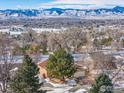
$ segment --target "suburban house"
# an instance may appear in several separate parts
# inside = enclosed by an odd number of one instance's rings
[[[77,66],[77,71],[74,76],[74,77],[78,78],[81,77],[79,78],[86,76],[88,72],[89,75],[89,73],[95,76],[97,76],[95,75],[101,73],[101,71],[106,70],[110,70],[117,69],[116,65],[114,61],[117,60],[110,54],[105,54],[101,52],[94,52],[88,55],[84,54],[73,54],[74,59],[75,63],[76,68]],[[40,68],[40,73],[41,77],[46,78],[47,78],[47,73],[46,66],[48,62],[48,55],[46,59],[45,57],[45,60],[39,62],[38,64],[39,70]]]

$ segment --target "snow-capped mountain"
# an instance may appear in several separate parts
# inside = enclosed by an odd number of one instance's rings
[[[63,9],[59,8],[43,9],[21,9],[13,10],[15,9],[11,10],[13,9],[0,10],[0,17],[35,17],[50,16],[63,16],[74,17],[78,17],[93,16],[107,16],[118,15],[116,16],[120,15],[124,15],[124,7],[116,6],[116,7],[109,9],[105,8],[95,9]]]

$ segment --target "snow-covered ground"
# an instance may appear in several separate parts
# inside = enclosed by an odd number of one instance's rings
[[[62,28],[58,29],[54,28],[32,28],[32,30],[37,31],[35,32],[40,33],[44,31],[51,32],[58,32],[63,30],[63,31],[67,29],[68,28]]]
[[[62,88],[53,88],[53,91],[49,91],[46,93],[70,93],[67,91],[70,91],[68,90],[72,88],[70,87],[64,87]]]

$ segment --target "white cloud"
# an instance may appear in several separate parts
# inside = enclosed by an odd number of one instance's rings
[[[78,9],[91,8],[91,9],[94,8],[104,7],[102,8],[107,7],[113,7],[119,5],[120,6],[124,6],[124,0],[57,0],[47,3],[41,4],[41,8],[50,8],[54,7],[59,8],[80,8]]]
[[[18,8],[19,8],[23,7],[20,5],[15,6]]]
[[[107,4],[124,4],[124,0],[58,0],[51,2],[54,4],[98,4],[102,5]]]

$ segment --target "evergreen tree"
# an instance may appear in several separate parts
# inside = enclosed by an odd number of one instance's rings
[[[113,93],[113,85],[111,80],[108,75],[107,75],[103,73],[101,74],[96,78],[95,83],[96,84],[93,84],[91,89],[90,92],[91,93]]]
[[[22,64],[18,70],[16,74],[10,82],[10,86],[13,92],[16,93],[43,93],[43,91],[39,90],[41,86],[41,84],[39,82],[38,74],[39,70],[36,64],[32,62],[32,59],[27,55],[23,57],[25,58],[24,59]]]
[[[51,77],[57,78],[63,80],[65,80],[65,78],[69,78],[69,77],[73,76],[73,75],[75,72],[74,61],[72,56],[70,55],[72,54],[67,53],[64,49],[60,49],[56,51],[51,55],[50,55],[47,66],[48,75]]]

